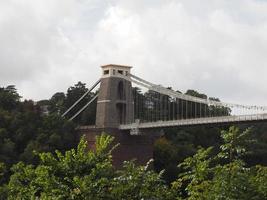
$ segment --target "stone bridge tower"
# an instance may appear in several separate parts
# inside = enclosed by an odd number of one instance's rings
[[[119,124],[124,124],[133,123],[134,117],[132,90],[131,82],[120,77],[123,76],[127,76],[130,74],[131,66],[111,65],[102,66],[102,75],[100,88],[98,98],[97,104],[96,121],[96,127],[101,128],[118,128]]]
[[[97,103],[96,122],[95,126],[84,126],[79,128],[82,135],[85,135],[90,149],[95,149],[95,144],[96,136],[104,132],[115,137],[115,142],[120,144],[118,148],[113,153],[113,163],[115,167],[120,168],[123,162],[122,161],[135,159],[138,164],[145,164],[149,159],[153,158],[153,141],[152,134],[147,133],[142,135],[131,135],[129,130],[127,131],[123,131],[119,129],[119,125],[133,122],[134,118],[134,105],[132,93],[132,86],[131,82],[121,77],[122,75],[129,76],[131,68],[130,66],[115,65],[111,64],[100,67],[102,68],[102,75]]]

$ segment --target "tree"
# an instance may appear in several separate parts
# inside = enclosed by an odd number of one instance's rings
[[[200,98],[205,99],[207,99],[207,95],[203,94],[200,93],[194,90],[190,89],[188,90],[187,90],[185,94],[188,95]]]
[[[52,113],[63,114],[63,113],[66,109],[65,102],[66,104],[66,97],[64,93],[62,92],[58,92],[54,94],[49,101],[49,111]]]
[[[244,162],[239,158],[247,152],[245,147],[247,143],[252,142],[249,138],[250,128],[242,132],[236,127],[230,127],[229,131],[222,131],[222,137],[224,142],[221,146],[221,151],[217,156],[212,156],[211,148],[205,149],[201,148],[193,157],[186,158],[184,162],[179,165],[185,172],[181,174],[178,180],[173,183],[173,189],[177,190],[180,195],[187,199],[193,200],[194,199],[213,200],[211,199],[225,200],[223,199],[235,200],[239,199],[246,200],[252,199],[257,200],[264,199],[266,188],[263,182],[267,180],[263,174],[267,170],[264,168],[259,168],[256,170],[246,167]],[[218,164],[218,159],[222,159],[227,162],[223,164]]]
[[[181,163],[183,160],[189,156],[193,155],[195,153],[195,149],[189,139],[190,135],[184,132],[180,131],[178,135],[174,136],[170,139],[165,138],[167,137],[162,137],[155,141],[154,146],[154,167],[157,172],[164,170],[163,177],[165,181],[169,184],[175,180],[180,172],[181,172],[177,166],[177,163]]]
[[[258,165],[257,166],[252,168],[252,175],[250,179],[250,183],[254,186],[254,189],[257,193],[258,199],[267,199],[267,167],[262,166]]]
[[[132,162],[124,162],[123,169],[116,172],[115,180],[112,185],[113,190],[111,190],[112,195],[112,199],[128,199],[135,200],[146,199],[171,200],[175,198],[171,191],[170,191],[168,187],[162,179],[162,175],[163,171],[158,174],[149,169],[152,160],[145,165],[147,166],[137,166]]]
[[[79,81],[78,83],[73,86],[69,87],[66,94],[65,104],[64,105],[65,109],[67,109],[71,107],[74,103],[88,91],[88,88],[86,88],[86,84]],[[95,122],[96,102],[95,100],[84,112],[79,115],[74,119],[72,120],[76,123],[81,124],[94,124]],[[74,107],[69,112],[66,116],[66,118],[69,118],[73,116],[94,97],[95,93],[91,92],[90,92]]]
[[[108,147],[113,139],[109,136],[106,135],[98,138],[95,153],[91,151],[86,151],[87,144],[84,138],[82,138],[76,150],[73,149],[66,151],[64,155],[57,151],[55,156],[51,153],[40,153],[39,155],[41,162],[36,168],[31,165],[26,165],[20,162],[12,168],[13,174],[10,179],[9,185],[10,193],[10,199],[15,199],[18,197],[26,199],[36,198],[47,199],[55,197],[59,199],[100,199],[101,195],[108,195],[109,178],[111,179],[113,172],[110,153]]]
[[[7,199],[8,191],[8,189],[6,185],[5,186],[6,181],[5,178],[6,180],[5,176],[6,178],[5,173],[6,175],[7,171],[6,167],[4,163],[0,163],[0,200],[4,200]]]
[[[209,177],[212,172],[212,169],[210,168],[210,164],[212,160],[213,159],[209,158],[210,154],[211,154],[212,148],[205,149],[201,148],[200,148],[194,156],[186,158],[182,163],[177,166],[181,168],[185,171],[184,172],[180,174],[178,179],[174,182],[172,184],[173,189],[178,190],[178,192],[177,193],[184,197],[186,197],[190,200],[197,200],[195,199],[202,200],[206,200],[209,193],[210,182]]]
[[[29,163],[36,164],[38,161],[37,157],[33,154],[33,150],[40,152],[47,151],[53,151],[56,149],[64,151],[77,145],[78,141],[78,137],[75,129],[76,127],[73,123],[66,120],[56,113],[51,114],[47,116],[42,114],[38,104],[37,105],[31,100],[24,100],[23,102],[19,101],[19,97],[14,86],[9,86],[5,88],[0,88],[0,158],[0,162],[4,162],[9,169],[15,162],[22,161]],[[46,104],[48,101],[41,101]]]
[[[10,85],[6,87],[0,87],[0,109],[8,110],[12,110],[15,109],[19,102],[20,98],[19,94],[18,94],[16,89],[14,85]]]
[[[224,142],[225,143],[220,146],[221,150],[221,151],[218,155],[219,157],[224,159],[228,159],[228,162],[232,162],[233,160],[237,160],[241,158],[243,156],[249,153],[246,148],[251,144],[253,144],[254,140],[252,140],[250,135],[251,133],[251,129],[247,129],[241,133],[239,128],[234,126],[231,126],[228,131],[224,131],[224,129],[221,133],[221,136]]]
[[[111,152],[116,146],[111,146],[113,138],[107,135],[103,135],[97,138],[95,151],[87,150],[87,144],[83,136],[77,148],[66,151],[64,155],[57,150],[55,155],[48,153],[40,153],[39,155],[41,162],[38,166],[26,165],[21,162],[12,167],[13,174],[10,179],[8,186],[9,190],[9,199],[34,199],[38,198],[43,199],[112,199],[163,199],[173,199],[171,194],[168,188],[161,179],[161,174],[157,174],[150,170],[145,166],[136,167],[133,162],[126,162],[122,170],[116,172],[112,166],[112,159]]]

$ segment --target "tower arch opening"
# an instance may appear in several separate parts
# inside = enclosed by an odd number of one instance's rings
[[[125,87],[123,81],[119,81],[117,91],[117,96],[118,100],[125,100],[126,98]]]

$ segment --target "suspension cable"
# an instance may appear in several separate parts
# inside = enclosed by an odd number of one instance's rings
[[[82,95],[70,108],[61,115],[63,118],[71,109],[72,111],[72,107],[73,109],[85,96],[90,92],[100,83],[101,79],[99,79],[95,84]]]
[[[179,93],[159,85],[156,85],[140,78],[131,74],[128,75],[130,76],[120,76],[120,77],[137,84],[138,85],[144,87],[148,89],[156,92],[163,95],[162,104],[161,108],[162,108],[161,112],[159,112],[162,116],[163,118],[168,117],[168,109],[165,100],[164,95],[172,97],[176,99],[181,99],[181,111],[182,111],[181,115],[182,119],[187,119],[188,117],[188,102],[186,101],[195,102],[196,110],[200,113],[196,112],[195,115],[200,118],[203,117],[202,108],[204,105],[204,116],[207,117],[216,117],[223,114],[219,114],[219,112],[222,112],[223,108],[231,108],[234,113],[236,109],[244,109],[262,111],[267,111],[267,106],[254,106],[244,105],[229,103],[222,102],[209,99],[203,99],[198,97],[194,97],[189,95]],[[201,105],[204,104],[203,106]]]
[[[171,96],[189,101],[193,101],[199,103],[201,103],[209,105],[219,106],[232,107],[241,108],[254,109],[258,109],[263,111],[267,111],[267,106],[255,106],[236,104],[232,103],[228,103],[217,101],[212,100],[208,99],[203,99],[198,97],[194,97],[189,95],[179,93],[169,89],[165,88],[162,86],[154,84],[134,75],[130,74],[130,77],[137,80],[138,83],[137,84],[141,82],[142,86],[149,88],[151,90],[165,94]],[[134,81],[133,81],[133,82],[137,83]]]
[[[68,120],[71,121],[75,118],[86,108],[98,97],[98,94],[97,94],[84,106],[74,115]]]

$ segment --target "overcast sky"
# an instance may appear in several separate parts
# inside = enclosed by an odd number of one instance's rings
[[[99,66],[111,63],[132,65],[134,74],[155,83],[181,90],[194,89],[228,102],[250,104],[267,105],[267,1],[261,0],[116,0],[0,0],[0,86],[15,84],[23,98],[38,100],[51,97],[55,92],[64,91],[70,86],[80,81],[87,83],[88,87],[94,83],[100,76],[101,72]]]

